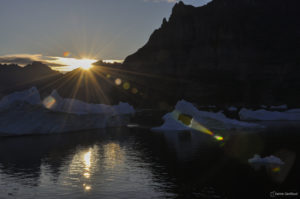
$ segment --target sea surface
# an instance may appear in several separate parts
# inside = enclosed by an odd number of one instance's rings
[[[270,193],[290,192],[299,193],[300,175],[299,167],[300,149],[300,130],[299,125],[289,124],[281,125],[277,123],[270,123],[269,126],[274,127],[259,131],[222,131],[217,133],[223,136],[224,140],[217,140],[213,137],[197,131],[177,132],[153,132],[146,128],[135,125],[129,127],[95,130],[65,134],[12,137],[0,137],[0,198],[73,198],[212,198],[270,198]],[[254,156],[254,154],[260,154],[261,156],[278,155],[289,163],[284,167],[274,170],[274,173],[265,167],[255,168],[248,163],[248,159]],[[290,196],[286,198],[294,198]]]

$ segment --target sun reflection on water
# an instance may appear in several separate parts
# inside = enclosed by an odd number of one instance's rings
[[[111,143],[104,145],[104,151],[105,161],[105,165],[107,169],[112,169],[116,167],[117,165],[121,165],[124,161],[124,151],[123,151],[118,143]]]
[[[72,186],[78,184],[76,183],[81,183],[78,185],[83,187],[83,191],[87,192],[92,190],[93,181],[93,177],[97,171],[99,167],[98,165],[99,157],[99,147],[95,145],[95,146],[81,150],[77,151],[77,152],[73,157],[68,169],[69,177],[70,175],[69,179],[72,179],[72,182],[66,182],[66,184],[70,184]]]
[[[88,148],[80,149],[75,153],[68,167],[68,175],[64,177],[64,184],[70,186],[74,187],[75,186],[80,187],[82,191],[87,192],[95,191],[95,185],[94,183],[99,181],[103,176],[106,172],[118,173],[122,171],[122,167],[124,167],[126,154],[126,150],[121,147],[119,143],[115,142],[108,142],[110,143],[105,143],[100,147],[97,145]],[[109,181],[111,182],[115,180],[115,176],[113,175],[109,177]]]
[[[91,165],[91,150],[90,150],[84,154],[84,159],[85,169],[88,170],[90,169]]]

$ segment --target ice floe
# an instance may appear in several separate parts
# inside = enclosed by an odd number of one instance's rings
[[[32,105],[36,105],[41,104],[41,101],[40,94],[37,88],[35,87],[30,88],[30,89],[18,92],[15,92],[2,98],[2,99],[0,102],[0,110],[6,108],[7,108],[12,104],[16,102],[24,102],[28,103]]]
[[[284,110],[288,109],[288,108],[286,104],[282,105],[276,106],[271,106],[270,109],[275,110]]]
[[[126,103],[119,103],[118,105],[90,104],[74,99],[65,99],[59,96],[57,92],[53,91],[51,95],[41,101],[39,92],[36,88],[32,88],[25,91],[13,93],[3,98],[0,103],[1,104],[0,115],[0,135],[13,135],[36,134],[58,133],[91,129],[111,127],[126,126],[129,122],[130,117],[135,111],[133,107]]]
[[[290,120],[291,121],[296,120],[300,120],[300,110],[298,109],[293,109],[282,112],[276,111],[270,111],[262,109],[258,110],[251,110],[243,108],[243,109],[240,110],[239,115],[241,120],[249,121],[251,120],[256,121],[254,120],[261,121],[286,121]]]
[[[254,157],[249,159],[248,162],[253,165],[258,165],[265,166],[276,165],[281,166],[279,165],[284,165],[284,162],[279,158],[275,156],[273,156],[273,155],[262,158],[260,155],[256,154],[255,153]]]
[[[233,119],[227,118],[223,113],[219,112],[218,113],[198,110],[192,103],[182,100],[177,102],[175,109],[171,112],[166,114],[163,118],[164,122],[162,126],[158,127],[152,128],[152,130],[161,131],[175,130],[179,131],[186,130],[196,130],[200,129],[205,130],[206,128],[213,129],[228,129],[251,128],[262,128],[263,126],[253,123],[243,122]]]
[[[125,103],[121,102],[117,105],[112,106],[103,104],[94,104],[86,103],[82,101],[75,99],[63,98],[58,94],[56,90],[53,90],[51,94],[43,100],[43,105],[47,108],[53,111],[68,113],[79,114],[79,115],[86,114],[109,114],[113,115],[128,114],[133,114],[135,111],[133,107],[127,103]]]

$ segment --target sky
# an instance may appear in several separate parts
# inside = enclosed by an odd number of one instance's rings
[[[19,64],[27,64],[33,60],[50,60],[54,63],[56,59],[65,58],[79,59],[84,58],[92,60],[123,60],[129,55],[133,53],[145,44],[152,32],[160,26],[164,17],[169,18],[172,8],[177,1],[175,0],[0,0],[0,63],[8,63],[12,62],[17,58]],[[190,5],[199,6],[205,4],[210,0],[184,0],[183,2]],[[64,65],[61,61],[57,66]]]

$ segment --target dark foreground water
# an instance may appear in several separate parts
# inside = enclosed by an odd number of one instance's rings
[[[200,132],[154,132],[141,128],[126,128],[102,130],[59,135],[28,136],[20,137],[0,138],[0,198],[118,198],[270,198],[270,192],[299,192],[300,176],[299,167],[300,149],[300,129],[295,127],[278,127],[264,132],[219,132],[226,138],[222,143]],[[257,170],[250,166],[246,161],[256,153],[263,155],[280,154],[287,157],[291,169],[271,172],[264,169]],[[282,172],[286,172],[287,176],[278,183],[278,175]],[[283,198],[293,198],[287,196]]]

